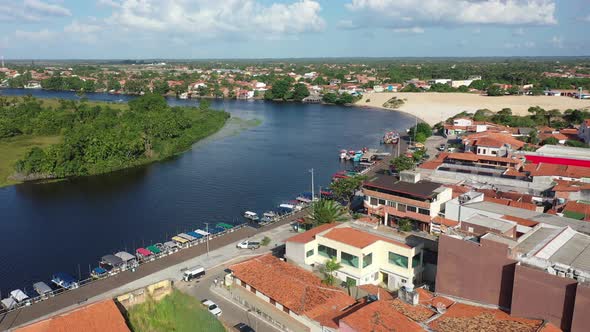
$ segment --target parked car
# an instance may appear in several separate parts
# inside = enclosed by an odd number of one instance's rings
[[[260,242],[245,240],[236,245],[237,248],[242,249],[250,249],[252,250],[260,248]]]
[[[200,302],[207,308],[210,313],[218,317],[221,316],[222,312],[222,311],[213,301],[206,299],[205,299]]]
[[[233,326],[236,331],[243,332],[255,332],[255,330],[246,324],[244,323],[239,323]]]
[[[440,144],[440,146],[438,148],[439,151],[445,151],[446,149],[446,144]]]

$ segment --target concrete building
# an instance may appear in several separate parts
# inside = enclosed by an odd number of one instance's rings
[[[397,220],[404,218],[408,218],[416,221],[416,226],[419,230],[429,232],[431,231],[430,226],[433,218],[439,215],[443,208],[445,203],[452,198],[452,189],[444,186],[439,183],[419,179],[421,174],[412,172],[402,172],[400,181],[394,177],[385,175],[378,175],[363,184],[362,191],[365,197],[364,205],[369,214],[380,218],[382,224],[393,227],[397,225]]]
[[[310,270],[324,265],[326,261],[335,258],[343,267],[335,273],[336,277],[343,281],[352,282],[357,285],[371,284],[376,285],[383,285],[389,289],[393,290],[406,286],[421,284],[424,267],[422,253],[423,244],[412,245],[384,235],[353,227],[349,224],[330,224],[318,227],[304,233],[296,235],[286,241],[286,257],[288,261]]]
[[[578,130],[578,137],[584,141],[586,143],[590,143],[590,119],[586,119],[580,126]]]

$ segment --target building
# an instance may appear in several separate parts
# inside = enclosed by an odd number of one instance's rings
[[[527,161],[533,164],[538,164],[542,163],[547,164],[562,165],[573,166],[590,167],[590,150],[585,148],[572,147],[555,145],[545,145],[533,152],[526,152],[525,155]]]
[[[335,331],[338,325],[333,321],[338,317],[345,314],[347,309],[355,305],[357,301],[340,288],[324,284],[321,279],[312,273],[299,267],[285,262],[271,255],[258,256],[230,266],[231,274],[226,278],[233,287],[235,295],[246,293],[255,295],[256,300],[264,304],[264,308],[268,308],[283,313],[303,327],[301,331],[327,331]],[[267,309],[259,309],[271,314]]]
[[[444,84],[451,85],[452,81],[451,79],[433,79],[428,81],[428,84],[432,85],[437,84]]]
[[[25,326],[13,330],[16,332],[72,332],[76,331],[93,332],[93,331],[100,332],[106,331],[113,332],[129,332],[130,330],[127,326],[124,318],[114,301],[110,299],[82,306],[77,308]]]
[[[394,177],[386,175],[378,175],[363,184],[362,191],[365,197],[364,205],[369,214],[380,218],[383,224],[393,227],[397,225],[398,220],[404,218],[408,218],[416,222],[416,228],[422,231],[430,232],[430,224],[433,218],[439,215],[444,206],[444,203],[452,198],[452,189],[444,186],[438,183],[420,179],[420,173],[406,172],[401,172],[401,181]]]
[[[286,241],[286,252],[285,256],[289,262],[292,262],[309,270],[322,266],[330,259],[335,258],[343,267],[335,273],[336,277],[345,282],[351,282],[357,285],[371,284],[376,285],[381,284],[392,290],[397,289],[402,286],[421,284],[423,268],[422,244],[412,246],[400,240],[367,230],[354,227],[349,224],[330,224],[320,226],[304,233],[296,235]]]
[[[369,304],[339,320],[339,332],[364,332],[368,331],[377,332],[420,332],[425,331],[418,323],[401,313],[393,300],[378,300]]]
[[[486,132],[478,133],[467,136],[463,141],[465,151],[470,151],[478,155],[484,155],[502,157],[506,157],[514,151],[519,150],[526,144],[510,135],[512,134],[491,132]]]
[[[590,143],[590,119],[587,119],[583,121],[578,130],[578,137],[586,143]]]

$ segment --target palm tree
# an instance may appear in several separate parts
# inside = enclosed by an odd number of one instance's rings
[[[323,272],[325,275],[325,277],[322,282],[328,285],[334,285],[336,280],[335,275],[334,277],[334,272],[340,269],[341,269],[342,265],[338,262],[337,263],[336,258],[331,258],[330,260],[326,261],[326,262],[323,268]]]
[[[342,222],[347,220],[346,212],[341,204],[332,200],[322,199],[315,202],[312,205],[311,213],[308,216],[315,226],[335,222]]]

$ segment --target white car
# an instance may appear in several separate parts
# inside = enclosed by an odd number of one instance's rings
[[[207,308],[210,313],[218,317],[221,316],[222,312],[222,311],[213,301],[205,299],[200,302]]]
[[[242,249],[250,249],[252,250],[260,248],[260,242],[257,242],[248,240],[244,240],[236,245],[237,248]]]

